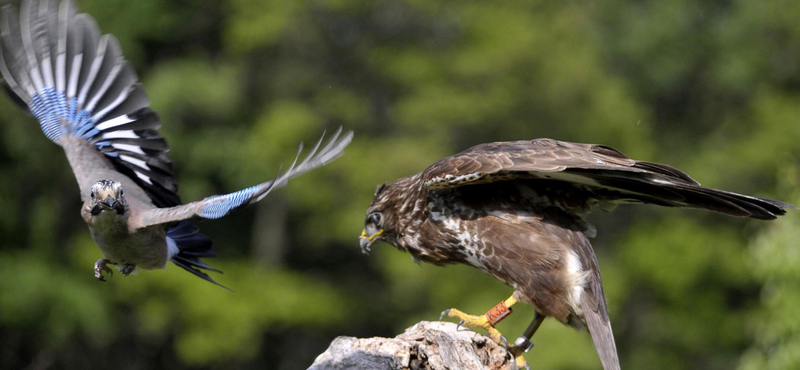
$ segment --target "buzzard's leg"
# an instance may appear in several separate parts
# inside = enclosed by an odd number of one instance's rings
[[[103,271],[104,272],[108,273],[108,279],[110,279],[113,275],[113,270],[106,265],[111,264],[115,264],[107,259],[99,259],[94,266],[95,278],[104,282],[108,280],[103,275]]]
[[[440,318],[446,316],[457,318],[460,320],[459,325],[464,325],[473,328],[483,328],[488,332],[492,340],[496,343],[504,346],[508,349],[508,342],[499,331],[494,326],[504,318],[512,313],[511,306],[517,303],[517,299],[512,296],[498,304],[483,315],[478,316],[467,314],[457,309],[453,308],[443,311]]]
[[[546,316],[542,315],[536,310],[534,318],[525,331],[517,339],[509,350],[515,357],[517,368],[529,368],[526,361],[523,356],[523,353],[527,353],[533,346],[533,344],[530,340],[534,333],[536,332]]]

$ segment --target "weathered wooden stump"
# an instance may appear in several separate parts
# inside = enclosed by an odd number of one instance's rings
[[[423,321],[409,328],[403,333],[394,338],[367,338],[339,337],[334,340],[326,351],[318,357],[308,370],[332,370],[337,369],[368,370],[509,370],[514,367],[513,362],[503,347],[496,344],[489,338],[463,327],[457,329],[457,325],[450,322],[429,322]]]

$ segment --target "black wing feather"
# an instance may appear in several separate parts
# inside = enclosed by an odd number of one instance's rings
[[[574,211],[581,213],[587,211],[594,205],[621,202],[645,202],[664,206],[701,208],[736,216],[769,220],[785,214],[787,209],[795,209],[793,205],[783,202],[704,187],[688,175],[679,170],[667,165],[630,159],[621,152],[608,146],[565,142],[548,139],[482,144],[433,164],[423,172],[423,185],[432,190],[503,181],[525,181],[533,186],[538,182],[542,184],[549,183],[550,188],[569,189],[569,193],[582,195],[586,201],[585,205]]]

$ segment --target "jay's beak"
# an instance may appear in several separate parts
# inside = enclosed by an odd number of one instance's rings
[[[115,210],[117,214],[124,214],[124,205],[120,202],[113,198],[109,197],[100,202],[92,208],[91,213],[94,217],[99,214],[104,210],[111,209]]]

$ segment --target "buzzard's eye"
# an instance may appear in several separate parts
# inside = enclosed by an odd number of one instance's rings
[[[90,196],[93,200],[95,198],[95,194],[93,190],[90,194]]]
[[[375,225],[377,226],[380,225],[381,219],[381,215],[378,213],[373,213],[370,217],[370,221]]]

